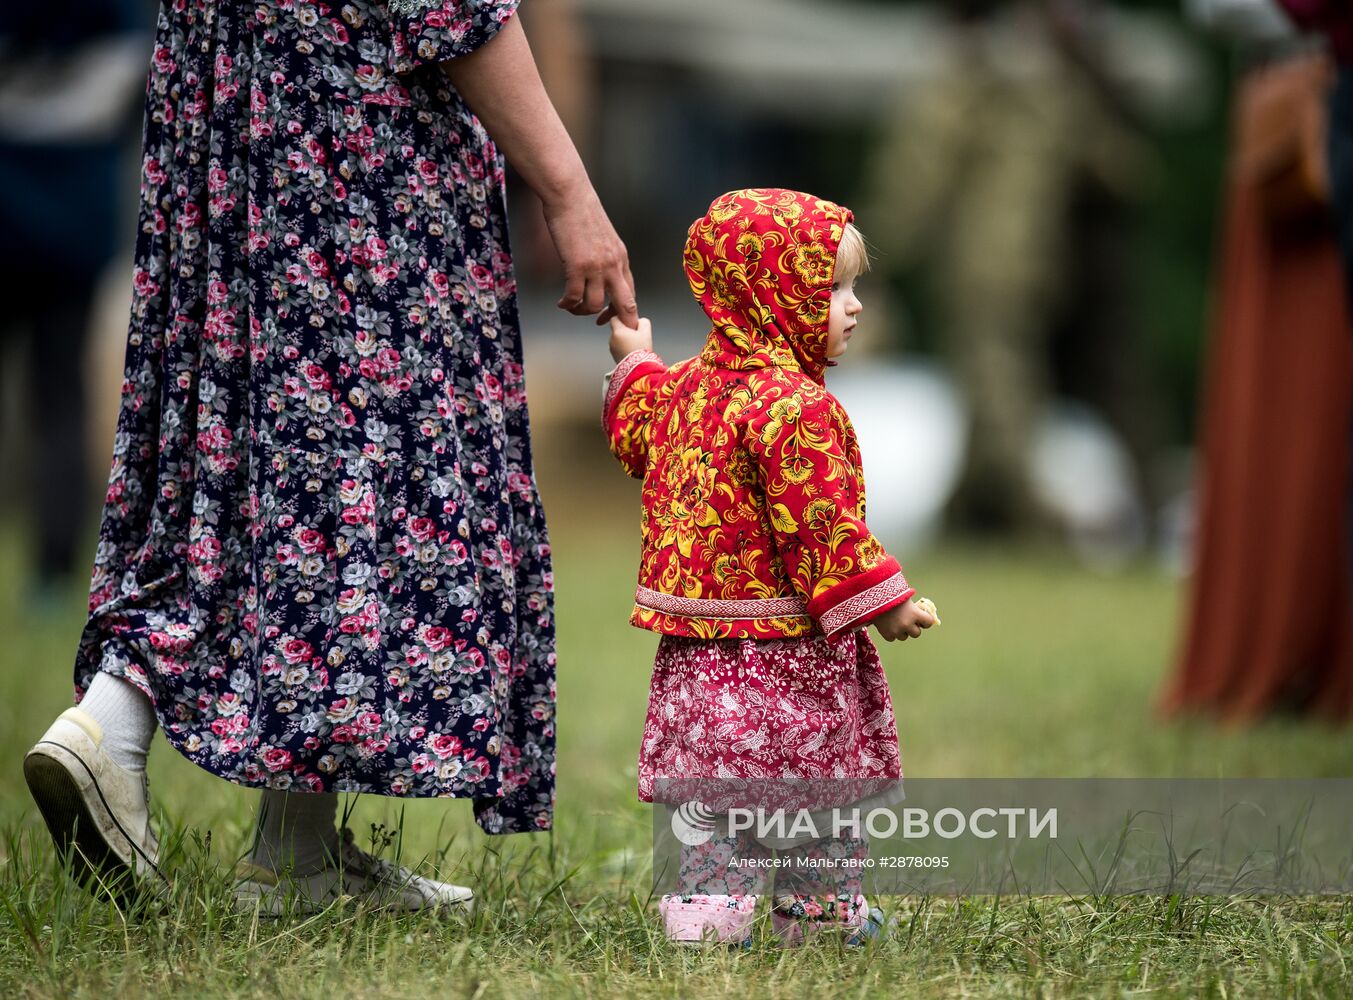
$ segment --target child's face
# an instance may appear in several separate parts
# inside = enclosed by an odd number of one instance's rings
[[[854,291],[856,275],[842,275],[833,285],[829,317],[827,351],[827,358],[837,358],[845,353],[858,316],[863,308]]]

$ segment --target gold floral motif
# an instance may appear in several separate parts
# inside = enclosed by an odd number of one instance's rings
[[[666,505],[666,517],[659,518],[663,532],[658,543],[663,546],[674,544],[682,556],[690,557],[699,528],[716,526],[720,523],[718,515],[711,503],[715,490],[717,474],[711,463],[711,455],[695,448],[689,448],[684,451],[676,462],[668,467],[666,481],[669,499]]]
[[[806,282],[811,285],[830,284],[834,268],[834,254],[829,254],[824,246],[818,242],[796,245],[793,251],[792,268]]]
[[[836,249],[850,213],[834,204],[775,189],[748,189],[721,197],[690,227],[683,260],[692,290],[711,319],[711,331],[700,357],[633,380],[607,419],[613,449],[632,474],[643,478],[644,536],[640,586],[676,597],[723,601],[793,597],[810,601],[890,559],[863,522],[864,485],[856,436],[841,406],[823,387],[827,323]],[[705,638],[811,635],[817,627],[810,615],[732,621],[659,612],[636,604],[632,622],[655,631]]]
[[[742,449],[732,450],[724,464],[724,471],[733,487],[745,490],[756,482],[757,472],[749,453]],[[807,474],[811,474],[810,468]]]
[[[772,212],[777,222],[782,226],[791,227],[801,218],[803,211],[803,206],[789,191],[779,195],[779,199],[772,208]]]
[[[754,234],[745,234],[737,240],[736,247],[746,260],[753,262],[759,259],[764,249],[764,241]]]
[[[874,536],[868,535],[856,542],[855,549],[857,560],[862,569],[871,569],[885,561],[888,556],[881,545]]]
[[[800,407],[798,401],[792,398],[781,398],[771,404],[768,415],[769,419],[762,431],[760,436],[763,444],[771,445],[781,433],[786,425],[796,421],[800,412]]]
[[[747,274],[741,265],[731,262],[721,262],[713,268],[710,277],[710,288],[717,302],[729,309],[736,309],[741,301],[743,291],[747,286]]]
[[[812,477],[815,471],[812,463],[800,455],[787,456],[781,472],[786,482],[796,485],[807,483]]]
[[[819,498],[809,502],[804,510],[803,518],[805,523],[810,527],[817,530],[821,530],[829,526],[835,518],[837,507],[835,501]]]
[[[736,216],[740,210],[735,198],[727,197],[714,203],[709,209],[708,218],[715,226],[730,220]]]
[[[796,313],[797,318],[807,327],[817,326],[827,322],[831,302],[817,299],[808,299],[801,303]]]

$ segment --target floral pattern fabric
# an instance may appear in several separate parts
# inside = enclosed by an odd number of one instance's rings
[[[885,792],[903,778],[896,724],[885,673],[869,632],[860,629],[835,638],[815,637],[796,640],[701,640],[666,635],[660,640],[653,672],[638,765],[638,794],[641,801],[683,801],[697,796],[719,810],[709,797],[721,787],[704,779],[757,779],[800,778],[864,796]],[[797,804],[816,807],[811,789]],[[759,797],[768,790],[754,785],[746,794]]]
[[[839,634],[861,626],[914,594],[897,564],[866,527],[863,475],[856,435],[842,406],[822,385],[835,255],[851,211],[810,195],[776,189],[750,189],[723,195],[690,228],[684,259],[690,286],[714,325],[701,355],[668,368],[652,351],[631,353],[611,374],[602,413],[611,449],[629,474],[643,479],[642,558],[632,624],[663,633],[701,638],[773,638]]]
[[[138,234],[122,405],[76,677],[78,693],[99,669],[126,678],[151,696],[168,741],[196,764],[239,784],[289,789],[472,798],[479,823],[491,833],[541,829],[551,824],[554,788],[554,643],[550,549],[532,471],[515,288],[506,227],[502,157],[436,64],[482,46],[513,14],[517,0],[356,0],[334,5],[303,0],[163,0],[147,86]]]

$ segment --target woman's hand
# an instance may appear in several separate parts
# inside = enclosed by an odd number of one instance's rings
[[[564,265],[566,285],[558,306],[577,316],[600,312],[598,326],[617,316],[633,328],[639,322],[627,252],[600,203],[578,153],[546,94],[527,40],[517,17],[511,18],[492,39],[470,54],[440,64],[452,83],[519,174],[542,201],[547,225]]]
[[[618,318],[612,318],[610,322],[611,332],[609,347],[613,360],[619,362],[636,350],[652,350],[652,334],[650,321],[644,317],[637,320],[637,327],[629,327]]]
[[[552,204],[544,203],[545,221],[564,268],[565,288],[557,307],[579,316],[600,313],[596,322],[600,326],[618,316],[630,329],[640,324],[627,251],[613,227],[590,184],[581,195]]]
[[[934,623],[934,617],[910,600],[905,602],[876,617],[872,622],[881,637],[890,642],[899,639],[904,640],[908,637],[919,637],[923,629],[930,628]]]

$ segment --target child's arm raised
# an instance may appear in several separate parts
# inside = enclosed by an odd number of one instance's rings
[[[669,377],[669,371],[659,356],[652,351],[652,334],[649,320],[640,318],[638,328],[627,327],[617,319],[611,319],[610,351],[618,366],[606,376],[607,383],[603,405],[603,423],[611,450],[631,477],[642,478],[646,463],[651,422],[657,398]]]
[[[846,453],[847,420],[837,401],[817,387],[804,385],[758,407],[747,423],[748,446],[757,459],[779,554],[797,589],[808,602],[808,611],[828,638],[868,624],[876,624],[885,639],[891,640],[933,624],[932,618],[909,601],[915,591],[907,582],[900,567],[866,527],[863,517],[863,484],[856,457]]]

